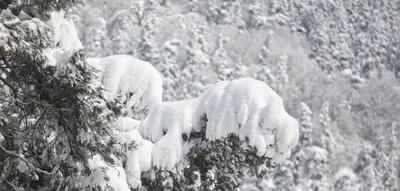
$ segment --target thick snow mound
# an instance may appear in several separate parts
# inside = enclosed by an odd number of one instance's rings
[[[138,188],[141,184],[141,172],[144,172],[150,170],[152,166],[152,158],[151,153],[153,145],[150,141],[145,140],[141,140],[137,145],[136,149],[132,151],[128,151],[126,154],[127,159],[126,163],[126,167],[127,181],[129,185],[132,189]]]
[[[113,100],[117,95],[122,95],[122,100],[129,109],[130,112],[140,112],[148,108],[152,105],[161,102],[162,98],[162,84],[161,77],[158,71],[150,64],[127,55],[117,55],[101,58],[88,58],[87,60],[89,64],[96,68],[99,72],[98,79],[107,91],[105,95],[108,100]]]
[[[138,128],[143,137],[155,143],[153,148],[152,155],[153,166],[162,169],[171,170],[182,158],[182,134],[191,132],[193,128],[192,119],[198,104],[198,99],[194,99],[190,100],[186,100],[174,102],[163,102],[155,105],[151,108],[147,117],[143,122],[142,126]]]
[[[135,143],[135,149],[127,149],[124,176],[130,189],[140,188],[141,182],[141,173],[155,168],[163,170],[173,170],[184,158],[186,152],[190,146],[190,142],[182,137],[185,133],[188,137],[193,132],[198,132],[205,128],[206,138],[212,140],[226,137],[230,134],[234,134],[243,140],[248,140],[249,144],[257,148],[258,154],[270,157],[275,161],[280,161],[290,155],[290,149],[296,145],[298,140],[298,125],[295,119],[288,115],[285,110],[281,99],[269,86],[260,81],[249,78],[220,82],[206,90],[204,94],[198,98],[172,102],[161,102],[151,104],[147,117],[141,122],[128,117],[121,118],[117,121],[114,134],[120,144]],[[123,70],[114,75],[122,76]],[[104,71],[104,67],[98,69]],[[109,80],[106,84],[114,81]]]
[[[245,78],[236,80],[220,82],[211,87],[199,98],[174,102],[161,102],[152,106],[146,118],[138,129],[143,138],[152,141],[154,144],[152,150],[152,165],[157,168],[169,170],[182,160],[184,140],[182,138],[183,133],[187,135],[194,131],[200,131],[206,122],[206,138],[212,140],[226,137],[230,134],[238,135],[243,140],[248,140],[250,145],[256,147],[259,155],[264,155],[271,158],[275,161],[280,161],[290,156],[290,150],[297,144],[299,133],[297,121],[285,111],[281,98],[267,85],[260,81],[248,78]]]
[[[265,155],[278,161],[290,156],[290,149],[297,145],[299,133],[297,121],[285,111],[282,100],[269,86],[260,81],[249,78],[244,78],[226,82],[220,82],[206,91],[200,98],[200,103],[195,115],[196,130],[198,129],[201,122],[200,118],[205,115],[207,118],[206,138],[211,140],[226,137],[232,133],[237,135],[243,139],[248,138],[249,144],[256,147],[259,155]]]
[[[141,186],[141,182],[140,177],[142,172],[150,170],[152,166],[152,151],[153,143],[147,140],[143,139],[137,129],[141,122],[128,117],[123,117],[118,119],[115,126],[114,136],[119,144],[125,144],[134,143],[136,148],[130,149],[125,153],[126,157],[126,164],[125,168],[126,178],[129,187],[133,189],[137,188]]]
[[[195,110],[197,109],[199,99],[189,99],[191,100],[186,100],[171,102],[163,102],[152,106],[147,117],[143,122],[143,125],[138,128],[143,137],[153,142],[157,142],[166,134],[174,132],[180,135],[183,133],[190,133],[193,128],[192,120],[194,117]]]

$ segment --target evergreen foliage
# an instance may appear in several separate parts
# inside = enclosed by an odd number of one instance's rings
[[[102,96],[102,89],[93,83],[94,71],[86,62],[85,50],[78,50],[65,64],[56,66],[48,65],[44,53],[45,49],[55,47],[50,30],[42,21],[35,19],[15,22],[11,20],[1,23],[0,30],[7,37],[2,39],[0,49],[0,98],[1,102],[0,113],[0,134],[2,138],[0,142],[1,185],[11,189],[36,189],[43,188],[52,189],[73,187],[73,179],[82,173],[89,173],[87,166],[87,160],[95,153],[99,153],[111,163],[110,155],[119,153],[115,150],[111,150],[111,146],[114,142],[108,131],[108,125],[122,112],[117,104],[107,104]],[[66,8],[74,3],[69,1],[59,4],[54,4],[54,1],[42,1],[35,10],[39,11]],[[27,1],[23,5],[35,2]]]

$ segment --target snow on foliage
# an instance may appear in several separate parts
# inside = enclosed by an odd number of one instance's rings
[[[235,135],[257,150],[257,155],[268,157],[275,161],[280,161],[290,155],[290,149],[296,145],[298,140],[298,125],[295,119],[286,113],[281,98],[267,85],[260,81],[248,78],[221,82],[212,86],[197,98],[193,99],[171,102],[162,102],[162,82],[160,73],[150,64],[126,55],[117,55],[101,58],[93,58],[87,59],[88,64],[98,70],[97,80],[101,83],[105,90],[105,98],[109,101],[120,99],[128,109],[129,117],[125,117],[119,119],[110,130],[110,134],[115,138],[116,142],[113,149],[122,150],[124,156],[111,155],[112,165],[108,164],[110,160],[96,154],[88,163],[91,172],[89,176],[82,175],[78,181],[81,188],[106,190],[110,188],[117,190],[127,190],[141,187],[141,174],[152,169],[167,170],[172,170],[181,162],[190,146],[184,145],[187,141],[184,137],[193,133],[197,133],[205,129],[205,138],[210,141],[227,138],[231,135]],[[73,24],[64,19],[63,11],[53,14],[47,24],[53,29],[56,48],[45,50],[49,65],[58,66],[68,61],[73,53],[83,47],[77,36]],[[146,118],[142,121],[135,120],[130,117],[136,117],[135,113],[149,110]]]
[[[140,131],[144,138],[148,139],[153,142],[157,142],[163,137],[165,133],[170,134],[174,132],[181,134],[184,133],[189,133],[192,131],[193,127],[192,121],[195,111],[198,106],[198,99],[194,99],[190,100],[186,100],[173,102],[164,102],[157,104],[153,105],[149,112],[149,114],[145,120],[144,119],[143,124],[140,128]]]
[[[122,191],[128,191],[130,190],[126,180],[127,179],[126,174],[121,166],[112,167],[105,163],[100,155],[95,155],[89,162],[89,166],[91,171],[92,171],[90,175],[86,177],[87,176],[82,176],[79,182],[81,183],[81,187],[87,189],[87,190],[92,189],[107,190],[111,188]]]
[[[358,182],[357,177],[356,175],[351,168],[347,167],[343,167],[335,174],[335,178],[334,189],[338,191],[355,191],[360,189],[357,180]]]
[[[153,106],[143,124],[139,129],[144,138],[148,139],[155,143],[152,154],[153,158],[153,165],[158,168],[170,170],[182,159],[182,135],[201,130],[201,124],[204,123],[204,117],[207,117],[206,128],[206,138],[210,140],[225,138],[230,134],[238,135],[243,140],[248,139],[250,145],[256,147],[259,155],[265,155],[277,161],[284,159],[290,155],[290,149],[296,145],[298,140],[298,125],[296,120],[286,113],[280,97],[267,85],[258,80],[247,78],[221,82],[206,90],[204,94],[196,99],[173,102],[163,102]]]
[[[143,139],[137,129],[140,126],[141,122],[128,117],[121,117],[115,124],[115,130],[113,133],[121,145],[128,143],[134,143],[134,148],[127,148],[125,154],[126,158],[125,171],[128,185],[132,188],[138,188],[141,184],[140,177],[142,172],[150,170],[151,166],[151,153],[153,145],[150,141]]]
[[[198,117],[204,114],[207,116],[207,138],[212,140],[227,136],[231,133],[238,135],[243,139],[248,138],[250,145],[255,146],[258,150],[259,155],[265,154],[269,157],[279,160],[290,156],[290,149],[298,143],[298,126],[297,121],[286,113],[281,98],[267,85],[260,81],[249,78],[241,78],[243,79],[234,80],[230,82],[222,82],[205,92],[201,99],[199,108],[197,112]]]
[[[163,102],[155,105],[151,108],[147,117],[140,128],[140,132],[142,133],[143,137],[155,142],[152,154],[153,166],[158,167],[156,168],[170,170],[182,159],[182,134],[191,132],[193,127],[192,122],[193,116],[197,105],[198,99],[194,99],[192,100],[186,100],[174,102]]]
[[[76,51],[83,48],[82,44],[78,37],[74,24],[70,21],[64,18],[64,14],[63,10],[58,12],[52,12],[50,19],[45,23],[52,28],[53,32],[53,38],[55,42],[56,46],[55,48],[50,48],[44,51],[47,58],[50,66],[55,66],[61,64],[66,63]]]
[[[117,96],[121,96],[122,102],[129,108],[128,112],[147,110],[152,104],[161,103],[162,95],[162,86],[161,77],[157,70],[150,64],[127,55],[117,55],[101,58],[90,58],[87,60],[89,64],[96,68],[99,72],[98,79],[106,90],[106,99],[111,100],[115,99]]]
[[[145,172],[153,168],[164,170],[172,170],[183,159],[187,149],[183,137],[192,133],[201,131],[202,124],[206,123],[206,137],[209,141],[224,138],[233,133],[243,140],[248,140],[249,145],[253,146],[258,150],[257,154],[269,157],[276,161],[280,161],[290,155],[290,149],[296,145],[298,140],[298,123],[286,113],[280,97],[270,88],[260,81],[248,78],[236,80],[220,82],[206,90],[199,98],[172,102],[162,102],[152,105],[146,118],[141,123],[128,117],[122,118],[117,121],[115,130],[119,132],[120,136],[119,140],[127,140],[135,142],[137,148],[127,151],[126,172],[127,180],[131,188],[138,188],[141,184],[141,172]]]

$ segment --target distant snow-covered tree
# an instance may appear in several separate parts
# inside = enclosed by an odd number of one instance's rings
[[[357,191],[361,188],[358,187],[360,186],[356,175],[351,168],[345,167],[343,168],[341,168],[335,175],[334,190],[337,191]]]
[[[109,31],[108,34],[110,35],[111,47],[108,51],[107,55],[120,54],[127,54],[134,55],[136,50],[134,48],[131,43],[131,34],[126,31],[131,31],[132,27],[132,21],[134,20],[134,16],[127,10],[122,10],[119,12],[112,18],[107,27]]]
[[[264,41],[257,59],[257,62],[259,62],[260,67],[257,68],[256,77],[257,78],[269,84],[272,88],[276,90],[277,88],[277,80],[275,75],[272,70],[270,57],[271,57],[270,47],[270,43],[273,33],[272,31],[269,31],[267,36],[265,40]]]
[[[296,188],[296,180],[295,169],[294,171],[295,166],[293,162],[288,160],[281,164],[279,164],[273,173],[273,179],[275,187],[273,190],[280,191],[284,191],[295,190]]]
[[[277,89],[275,89],[279,92],[284,91],[287,86],[287,85],[289,82],[289,77],[287,73],[288,69],[288,65],[287,67],[288,61],[288,57],[287,55],[283,55],[281,56],[280,56],[278,61],[276,65],[277,65],[276,77]]]
[[[156,20],[155,18],[151,18],[146,20],[145,20],[143,24],[143,28],[141,31],[141,39],[138,46],[138,50],[139,58],[145,61],[152,63],[153,65],[157,64],[160,60],[160,53],[157,44],[155,40],[155,28],[154,24]]]
[[[182,75],[180,81],[182,84],[183,89],[183,93],[182,98],[189,98],[189,96],[198,96],[204,89],[208,80],[204,74],[208,72],[207,70],[210,66],[210,59],[208,55],[207,43],[204,37],[205,30],[204,25],[200,27],[195,29],[189,32],[189,38],[188,43],[186,49],[186,59],[183,65]],[[194,83],[184,83],[190,81]]]
[[[319,142],[318,144],[322,147],[328,150],[328,152],[332,152],[335,148],[336,143],[333,137],[331,130],[331,125],[330,108],[330,103],[325,101],[322,105],[322,108],[319,117],[319,121],[322,129],[320,139],[319,137]]]
[[[384,186],[382,181],[379,176],[379,172],[376,166],[378,160],[381,160],[381,158],[376,158],[378,157],[376,151],[372,146],[368,145],[367,145],[361,149],[358,153],[356,164],[354,168],[354,170],[357,175],[362,183],[361,185],[361,189],[364,190],[371,191],[384,190]]]
[[[310,146],[314,144],[314,136],[313,125],[312,116],[313,114],[311,110],[306,103],[302,102],[300,108],[301,106],[300,122],[299,120],[300,128],[300,144],[303,146]]]
[[[205,14],[208,20],[217,24],[222,24],[220,25],[227,24],[232,25],[240,28],[244,28],[245,24],[243,20],[243,15],[241,6],[239,0],[229,0],[217,1],[213,0],[207,2],[206,10]]]
[[[233,70],[230,66],[229,59],[228,61],[229,56],[226,49],[226,44],[229,40],[229,38],[223,36],[219,36],[217,40],[216,50],[215,50],[213,55],[212,56],[211,61],[216,68],[216,72],[218,76],[218,79],[223,80],[228,80],[232,78],[232,74]]]
[[[83,35],[82,40],[85,45],[88,52],[88,56],[100,56],[104,55],[105,47],[107,47],[109,44],[107,37],[106,21],[103,18],[99,17],[90,14],[94,12],[87,11],[87,16],[93,18],[94,21],[90,21],[96,23],[95,25],[94,23],[86,24],[89,26]]]
[[[161,54],[160,63],[157,64],[156,67],[161,73],[163,78],[163,89],[165,90],[164,95],[164,99],[167,100],[171,100],[176,99],[176,96],[177,92],[175,91],[178,86],[178,79],[180,78],[181,74],[180,67],[177,61],[178,48],[180,47],[182,43],[180,40],[176,39],[171,39],[173,40],[168,40],[164,45]]]
[[[267,19],[265,10],[263,5],[265,5],[266,4],[262,2],[257,0],[251,0],[250,3],[248,10],[248,16],[247,27],[250,28],[258,29],[264,27],[267,23]]]
[[[304,190],[310,190],[315,191],[324,190],[328,190],[332,187],[327,176],[330,172],[329,171],[329,167],[328,154],[326,150],[320,147],[316,146],[308,146],[302,148],[296,153],[293,155],[296,165],[296,169],[299,174],[297,181],[300,188]]]

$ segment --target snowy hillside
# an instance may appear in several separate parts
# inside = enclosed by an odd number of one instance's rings
[[[134,0],[74,0],[52,1],[28,0],[0,0],[0,190],[234,190],[275,191],[298,190],[375,191],[400,189],[400,128],[398,115],[400,111],[400,61],[399,47],[400,2],[386,0],[373,2],[364,0],[299,1],[253,0]]]
[[[115,54],[128,54],[149,62],[161,72],[164,91],[163,100],[172,101],[196,98],[206,90],[214,89],[210,85],[222,80],[230,80],[241,77],[251,77],[265,82],[282,97],[286,110],[300,122],[300,143],[288,161],[275,168],[274,172],[268,175],[267,181],[250,180],[239,188],[261,190],[332,190],[399,190],[399,149],[396,145],[400,137],[398,115],[400,108],[400,95],[398,78],[399,64],[399,1],[381,1],[377,2],[336,0],[332,1],[284,1],[260,0],[244,1],[240,0],[206,1],[116,1],[88,0],[85,7],[78,8],[73,15],[79,35],[91,56],[105,56]],[[207,119],[212,128],[227,123],[237,123],[226,116]],[[201,105],[210,105],[215,108],[223,108],[225,103],[236,102],[227,96],[224,102],[204,102],[200,100]],[[222,92],[214,92],[209,96],[217,98]],[[309,170],[319,168],[317,175]],[[217,133],[210,137],[221,135]]]

